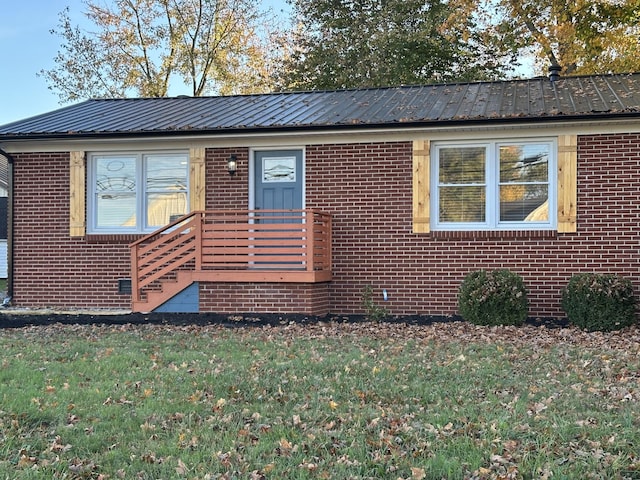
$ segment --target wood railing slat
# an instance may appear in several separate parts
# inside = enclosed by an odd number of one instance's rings
[[[237,281],[242,281],[242,272],[267,269],[284,272],[290,271],[297,282],[301,276],[295,273],[301,270],[331,272],[331,214],[307,209],[282,211],[275,210],[245,211],[197,211],[187,215],[130,245],[131,252],[132,302],[141,303],[147,287],[151,284],[175,277],[176,273],[185,268],[193,268],[197,271],[238,271]],[[331,276],[323,275],[322,282]],[[253,274],[249,278],[258,278]]]

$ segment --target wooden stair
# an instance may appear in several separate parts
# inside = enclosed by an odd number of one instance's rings
[[[148,235],[131,244],[132,311],[150,313],[171,299],[195,282],[302,283],[328,282],[332,280],[331,235],[331,214],[310,209],[301,210],[195,211]]]

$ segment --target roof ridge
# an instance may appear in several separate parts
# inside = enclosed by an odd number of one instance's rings
[[[478,80],[416,84],[408,84],[362,87],[309,90],[293,90],[224,95],[211,95],[193,96],[182,94],[173,96],[155,97],[131,97],[109,98],[92,98],[85,101],[144,101],[148,100],[163,101],[226,98],[241,98],[288,95],[301,95],[376,91],[382,91],[404,89],[412,89],[477,85],[520,83],[526,83],[534,81],[550,81],[548,76],[536,76],[534,77],[488,80]],[[633,76],[640,74],[640,72],[627,72],[623,73],[587,74],[560,77],[557,81],[590,78]]]
[[[30,138],[63,138],[82,137],[220,134],[229,132],[286,131],[312,129],[377,128],[383,127],[448,125],[484,122],[517,122],[583,120],[621,116],[640,116],[640,73],[565,77],[552,81],[546,77],[490,81],[334,90],[300,91],[228,96],[97,99],[89,100],[23,120],[0,126],[0,142]],[[600,97],[594,106],[588,101]]]

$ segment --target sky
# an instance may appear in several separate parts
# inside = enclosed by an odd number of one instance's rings
[[[0,125],[23,119],[63,107],[59,102],[57,94],[49,89],[45,79],[37,76],[38,71],[51,69],[55,66],[54,58],[59,49],[60,39],[49,32],[58,25],[58,14],[68,6],[71,18],[79,23],[82,19],[83,4],[81,0],[0,0]],[[265,6],[273,8],[277,13],[289,8],[284,0],[262,0]]]

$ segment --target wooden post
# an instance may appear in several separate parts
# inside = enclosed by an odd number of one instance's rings
[[[332,269],[332,217],[329,213],[326,216],[326,232],[325,236],[326,250],[326,264],[325,266],[326,270],[331,271]]]
[[[137,244],[132,246],[130,250],[131,254],[131,286],[132,304],[140,301],[139,281],[138,276],[138,253],[139,245]]]
[[[198,272],[202,270],[203,258],[203,236],[204,222],[205,212],[200,211],[194,214],[196,222],[195,229],[196,227],[195,242],[195,268]]]
[[[306,254],[307,260],[306,271],[313,271],[314,269],[315,231],[315,219],[314,212],[308,208],[304,213],[306,232]]]

